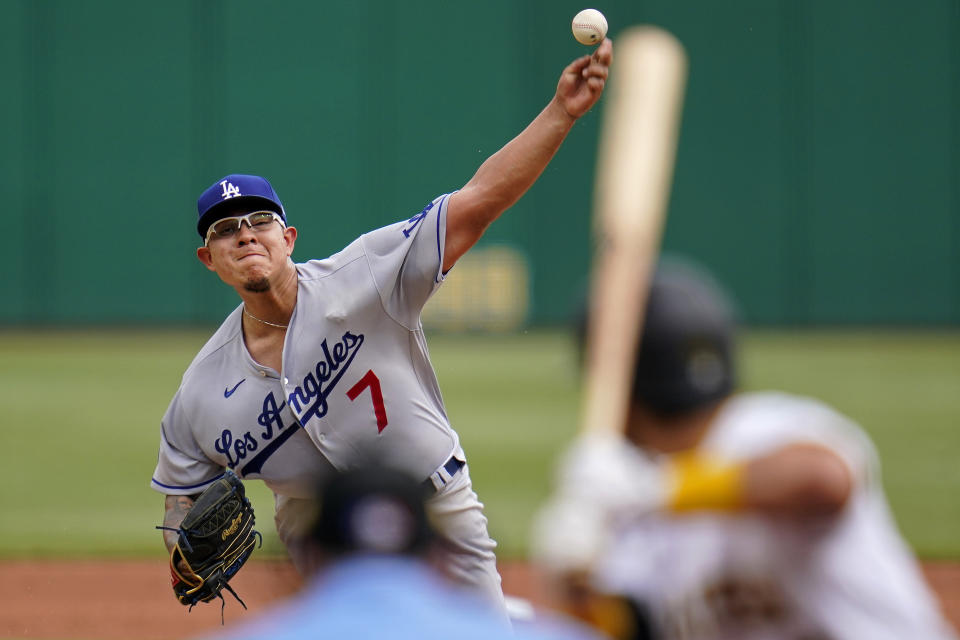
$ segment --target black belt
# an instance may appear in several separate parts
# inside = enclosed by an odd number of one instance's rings
[[[451,458],[441,467],[421,483],[425,491],[431,494],[439,491],[445,485],[461,470],[466,463],[451,455]]]

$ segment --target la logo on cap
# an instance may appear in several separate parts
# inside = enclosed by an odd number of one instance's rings
[[[223,191],[221,195],[224,200],[241,195],[239,188],[231,183],[227,180],[223,180],[220,184],[223,189]]]

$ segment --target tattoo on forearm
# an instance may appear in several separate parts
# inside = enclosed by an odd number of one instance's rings
[[[185,515],[193,505],[194,501],[190,498],[186,496],[177,496],[174,502],[174,512]]]
[[[193,496],[167,496],[165,503],[164,527],[175,528],[179,526],[194,503]],[[166,546],[171,550],[176,543],[178,536],[176,532],[168,530],[164,530],[163,535]]]

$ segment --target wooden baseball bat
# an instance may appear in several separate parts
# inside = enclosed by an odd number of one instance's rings
[[[595,179],[593,211],[594,232],[597,242],[591,273],[584,392],[580,427],[582,432],[623,432],[634,375],[635,359],[649,283],[657,256],[671,188],[687,71],[687,56],[679,40],[661,28],[645,25],[628,28],[618,36],[608,91],[605,99]]]

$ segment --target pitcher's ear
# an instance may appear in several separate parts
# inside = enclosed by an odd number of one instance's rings
[[[205,246],[202,246],[197,248],[197,257],[209,270],[214,271],[215,269],[213,265],[211,253],[209,247]]]

